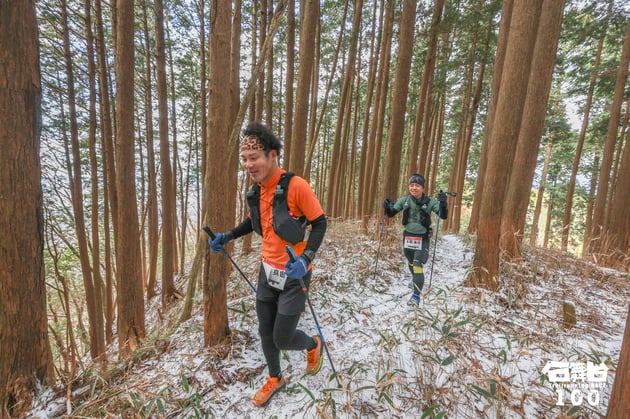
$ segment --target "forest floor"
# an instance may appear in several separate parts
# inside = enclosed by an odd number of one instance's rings
[[[177,418],[202,417],[241,418],[290,417],[387,418],[428,417],[472,418],[535,417],[601,417],[605,415],[617,365],[630,298],[630,276],[546,249],[529,249],[521,261],[503,264],[498,293],[463,286],[474,253],[466,238],[448,234],[438,238],[432,271],[433,249],[425,267],[426,283],[419,309],[408,306],[410,276],[400,246],[400,224],[386,226],[379,253],[380,224],[374,224],[366,237],[357,223],[332,221],[315,263],[310,299],[331,356],[325,356],[322,370],[317,376],[304,376],[305,358],[304,352],[282,352],[282,367],[289,384],[263,408],[254,407],[250,398],[264,382],[267,372],[259,341],[253,292],[235,271],[228,284],[230,340],[221,346],[204,347],[201,295],[197,295],[192,319],[178,325],[181,303],[162,313],[158,297],[147,304],[147,343],[133,360],[117,361],[115,342],[112,346],[108,371],[119,371],[103,379],[102,368],[87,363],[69,398],[44,388],[30,417],[92,417]],[[252,282],[257,278],[259,241],[254,240],[254,252],[242,256],[237,246],[233,258]],[[298,326],[309,334],[317,334],[316,324],[308,307]],[[568,306],[575,307],[575,326],[567,326],[562,316]],[[179,279],[180,289],[186,290],[186,277]],[[561,382],[560,373],[567,373],[568,383]]]

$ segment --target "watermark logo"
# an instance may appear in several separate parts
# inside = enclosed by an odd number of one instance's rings
[[[588,404],[592,406],[598,406],[600,401],[600,392],[607,382],[608,370],[608,366],[603,362],[596,364],[590,361],[585,362],[552,361],[548,361],[541,372],[547,375],[549,381],[557,394],[556,406],[565,406],[565,393],[570,395],[570,403],[574,406],[579,406],[583,404],[585,397]]]

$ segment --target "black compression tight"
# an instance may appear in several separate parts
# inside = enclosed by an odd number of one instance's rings
[[[280,363],[280,350],[308,350],[313,349],[316,345],[315,340],[302,331],[296,329],[301,314],[291,315],[282,315],[277,312],[277,304],[274,302],[267,302],[256,300],[256,308],[259,324],[259,331],[261,338],[263,353],[267,362],[270,376],[280,376],[281,372]]]

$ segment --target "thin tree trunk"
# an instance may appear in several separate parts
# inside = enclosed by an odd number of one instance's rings
[[[145,81],[144,85],[145,91],[144,103],[147,158],[147,167],[148,189],[146,202],[148,225],[147,229],[148,233],[148,271],[146,280],[147,284],[146,292],[148,300],[157,295],[157,266],[158,256],[159,234],[158,197],[155,161],[153,120],[153,108],[152,93],[153,89],[152,78],[152,62],[151,45],[148,24],[148,11],[146,0],[143,0],[144,12],[143,18],[145,46]]]
[[[588,127],[595,86],[598,76],[599,69],[604,41],[604,35],[599,40],[596,51],[594,64],[584,107],[582,123],[573,163],[570,179],[568,185],[565,201],[562,235],[562,243],[561,247],[562,251],[566,251],[568,247],[568,243],[570,232],[570,228],[573,206],[573,200],[577,176],[582,155],[582,152],[586,137],[586,132]],[[612,11],[613,0],[609,0],[608,11],[604,25],[605,29],[608,25],[608,21]]]
[[[68,111],[70,123],[70,133],[72,160],[67,162],[70,173],[71,191],[75,225],[82,275],[88,313],[90,344],[90,351],[92,358],[96,358],[104,352],[104,340],[98,338],[103,336],[97,330],[97,324],[102,324],[96,318],[102,314],[96,312],[95,293],[90,263],[84,211],[82,169],[77,117],[72,54],[70,47],[70,38],[68,24],[68,15],[66,0],[61,1],[64,47],[64,55],[68,90]]]
[[[116,47],[115,63],[117,88],[116,93],[116,178],[118,195],[117,232],[115,236],[118,296],[118,323],[119,351],[123,357],[135,350],[146,335],[142,283],[140,240],[136,194],[134,154],[134,0],[117,0]]]
[[[532,248],[536,247],[537,243],[539,225],[539,221],[541,213],[545,190],[545,185],[547,181],[547,174],[550,163],[553,146],[552,139],[549,139],[547,143],[545,157],[539,187],[537,193],[537,198],[535,206],[532,225],[531,227],[529,244]],[[529,193],[528,198],[529,200]]]

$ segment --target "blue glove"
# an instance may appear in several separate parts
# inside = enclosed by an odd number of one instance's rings
[[[295,261],[289,261],[285,266],[285,272],[288,278],[301,279],[307,274],[308,270],[308,264],[306,260],[302,257],[298,257]]]
[[[223,245],[227,244],[230,240],[230,238],[228,234],[221,233],[217,233],[214,239],[209,239],[208,242],[211,248],[214,253],[219,253],[221,250]]]

